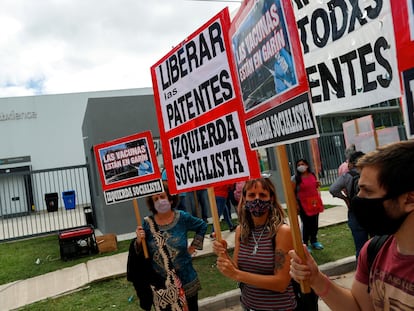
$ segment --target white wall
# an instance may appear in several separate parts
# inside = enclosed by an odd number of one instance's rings
[[[123,96],[152,94],[152,88],[143,88],[135,89],[108,91],[50,95],[33,96],[6,98],[0,98],[0,159],[24,156],[31,156],[32,169],[35,170],[85,164],[85,154],[83,149],[82,124],[88,98]],[[37,117],[26,119],[9,119],[15,114],[34,113]],[[0,169],[10,166],[21,166],[18,164],[12,165],[0,165]],[[110,122],[110,115],[107,120]]]

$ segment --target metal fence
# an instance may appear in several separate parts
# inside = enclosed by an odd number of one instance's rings
[[[345,160],[344,149],[345,151],[345,145],[344,136],[342,132],[337,133],[321,134],[317,141],[317,152],[319,153],[319,157],[321,161],[320,166],[317,170],[312,167],[313,170],[318,172],[318,177],[323,187],[331,185],[336,179],[339,165]],[[287,150],[291,174],[295,174],[295,162],[302,158],[307,159],[312,166],[312,153],[309,141],[302,141],[287,145]]]
[[[44,170],[32,171],[27,166],[27,170],[13,172],[6,169],[0,169],[0,241],[16,239],[56,232],[60,230],[93,223],[92,215],[93,207],[91,200],[88,171],[86,165],[75,166]],[[342,132],[337,133],[321,134],[317,140],[318,144],[317,148],[321,161],[319,177],[322,186],[329,186],[336,180],[338,167],[345,159],[344,153],[345,147],[344,136]],[[292,175],[295,171],[295,161],[301,158],[312,160],[312,154],[309,141],[303,141],[287,145],[287,150],[290,168]],[[64,195],[69,193],[75,196],[72,206],[69,206],[69,199]],[[400,137],[404,140],[404,132],[403,127],[400,131]]]
[[[10,240],[56,232],[60,230],[85,225],[91,223],[92,210],[88,171],[86,165],[75,166],[44,170],[31,171],[29,166],[27,170],[14,171],[7,169],[0,170],[0,240]]]
[[[317,138],[317,151],[321,162],[318,171],[319,178],[322,187],[330,186],[338,177],[338,166],[345,161],[345,149],[346,149],[344,136],[343,132],[332,132],[330,133],[321,133],[319,138]],[[312,152],[310,146],[310,141],[303,141],[290,144],[287,147],[288,158],[290,162],[290,167],[292,175],[295,173],[295,161],[301,158],[304,158],[311,162],[312,160]],[[402,140],[407,140],[404,126],[398,126],[399,138]]]

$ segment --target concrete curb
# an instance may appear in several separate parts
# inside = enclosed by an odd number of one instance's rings
[[[325,264],[319,266],[320,271],[324,273],[329,276],[339,275],[347,273],[355,270],[356,268],[356,257],[354,256],[348,256],[350,257],[343,258],[333,262],[329,262]]]
[[[202,311],[215,311],[225,309],[240,304],[240,291],[239,289],[235,289],[224,293],[219,294],[215,296],[209,297],[199,300],[199,310]]]

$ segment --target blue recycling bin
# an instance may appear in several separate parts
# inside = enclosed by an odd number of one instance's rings
[[[76,205],[76,201],[75,192],[74,190],[69,190],[71,191],[66,191],[62,192],[62,198],[64,202],[64,205],[66,210],[70,209],[74,209]]]

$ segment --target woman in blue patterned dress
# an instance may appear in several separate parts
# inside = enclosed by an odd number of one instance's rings
[[[197,250],[202,249],[205,234],[207,229],[207,225],[202,219],[195,217],[184,211],[173,209],[177,202],[177,197],[169,194],[168,185],[164,181],[164,188],[165,192],[153,195],[147,198],[147,204],[159,229],[164,237],[175,270],[184,288],[189,310],[190,311],[198,311],[198,292],[201,288],[200,282],[192,263],[192,254]],[[156,273],[165,278],[166,274],[163,258],[160,255],[158,247],[151,232],[148,221],[144,220],[143,226],[138,226],[136,232],[137,237],[136,242],[136,248],[139,252],[142,248],[142,239],[146,240],[148,248],[149,256],[151,258],[152,266]],[[188,245],[188,240],[187,235],[189,231],[196,232],[191,245]]]

